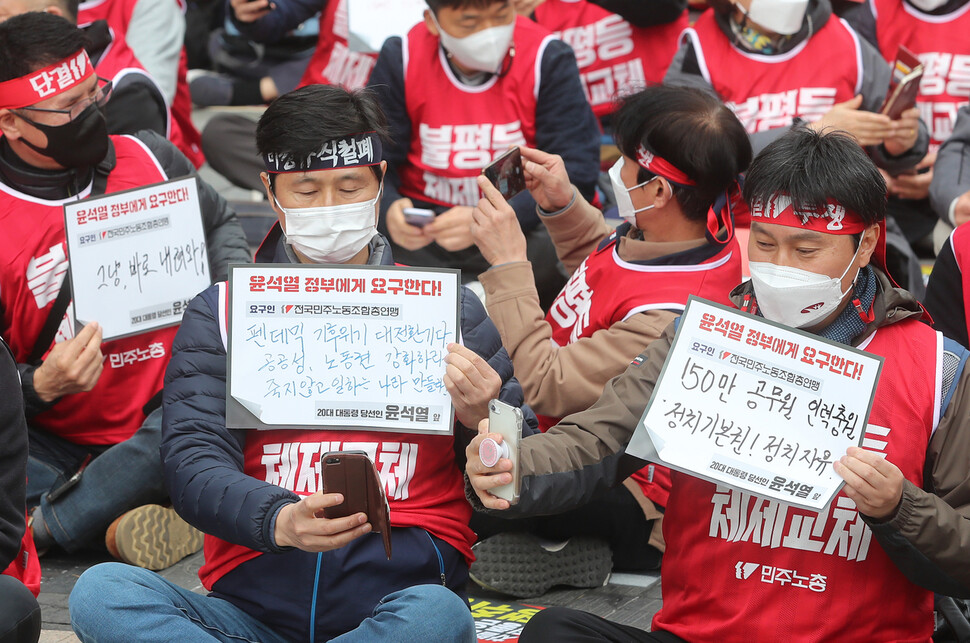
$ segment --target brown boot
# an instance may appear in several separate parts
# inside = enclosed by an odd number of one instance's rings
[[[196,552],[202,547],[203,534],[187,523],[171,508],[153,504],[138,507],[123,514],[108,527],[105,538],[105,542],[109,552],[115,557],[129,564],[157,571],[167,568],[187,556]]]

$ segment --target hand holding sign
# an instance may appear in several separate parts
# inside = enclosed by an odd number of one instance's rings
[[[444,380],[445,387],[451,397],[457,418],[465,427],[475,427],[482,420],[488,417],[488,405],[490,400],[498,397],[502,383],[501,378],[482,356],[459,344],[453,343],[447,346],[448,354],[444,359],[447,365]]]
[[[34,372],[34,390],[44,402],[51,402],[65,395],[89,391],[95,386],[103,369],[103,356],[101,352],[102,332],[98,322],[91,322],[85,326],[77,336],[71,339],[55,344],[42,364]]]
[[[875,519],[890,519],[901,502],[904,477],[900,469],[878,454],[856,447],[849,447],[846,455],[834,463],[835,470],[845,481],[845,494],[855,502],[860,512]]]

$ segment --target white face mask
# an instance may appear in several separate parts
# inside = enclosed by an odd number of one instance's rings
[[[943,6],[949,0],[908,0],[910,4],[911,4],[922,11],[927,12],[933,11]]]
[[[447,33],[440,25],[432,12],[432,18],[437,27],[442,45],[451,54],[455,61],[465,67],[475,70],[491,73],[495,73],[499,71],[512,42],[516,20],[507,25],[488,28],[462,38],[455,37]]]
[[[645,185],[661,177],[657,176],[630,188],[626,187],[621,178],[621,172],[625,159],[621,157],[610,169],[608,173],[611,180],[619,215],[623,220],[635,226],[636,224],[636,214],[643,211],[653,209],[656,205],[649,205],[635,210],[629,192]]]
[[[345,262],[362,250],[376,233],[376,208],[381,196],[382,186],[375,198],[364,202],[340,205],[305,208],[284,208],[276,201],[277,206],[284,212],[287,242],[313,262],[334,264]]]
[[[750,262],[749,267],[758,305],[765,318],[795,328],[803,328],[819,322],[836,310],[845,296],[852,288],[858,273],[846,292],[841,290],[841,280],[852,266],[858,254],[859,248],[840,277],[835,278],[795,268],[764,262]]]
[[[772,32],[784,35],[791,35],[797,33],[801,28],[807,9],[809,0],[751,0],[750,7],[746,10],[738,4],[734,5],[752,21]]]

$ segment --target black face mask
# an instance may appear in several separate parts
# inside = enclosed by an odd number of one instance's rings
[[[22,142],[36,152],[50,158],[65,168],[84,168],[96,166],[107,155],[109,139],[104,114],[97,104],[92,103],[87,107],[73,120],[63,125],[53,126],[42,124],[26,119],[33,126],[45,134],[48,142],[46,148],[41,148],[20,137]]]

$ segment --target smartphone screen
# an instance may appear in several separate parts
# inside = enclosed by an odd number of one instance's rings
[[[483,174],[499,191],[507,201],[526,189],[525,179],[519,147],[513,147],[483,169]]]

